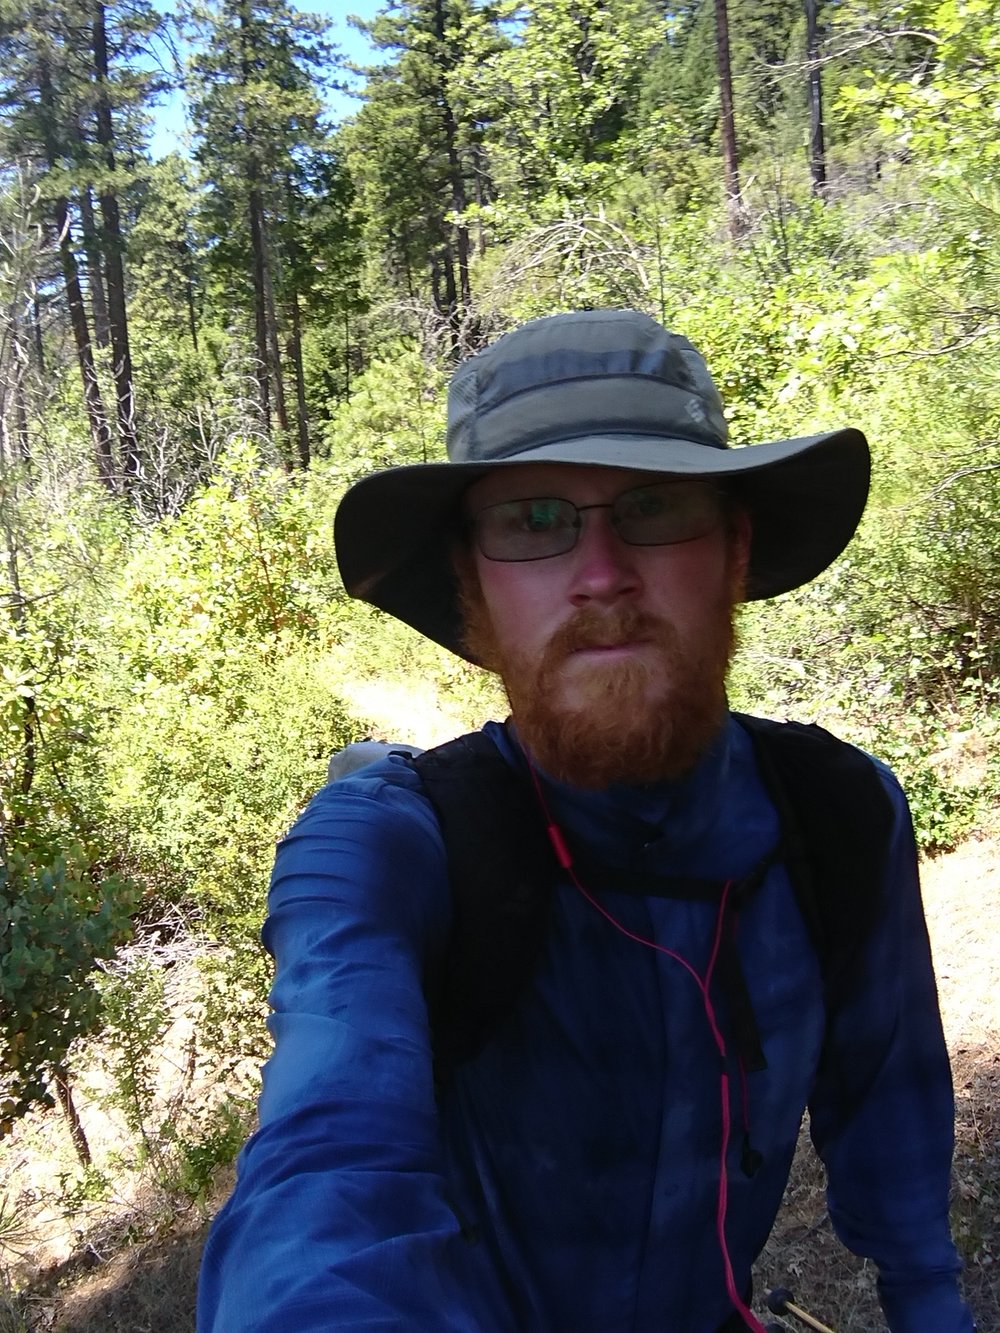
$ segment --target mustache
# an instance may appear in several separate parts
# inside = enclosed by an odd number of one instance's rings
[[[582,608],[554,632],[546,646],[544,657],[547,662],[559,660],[579,650],[606,647],[629,642],[646,641],[674,644],[675,636],[672,626],[656,617],[630,606],[602,609],[590,607]]]

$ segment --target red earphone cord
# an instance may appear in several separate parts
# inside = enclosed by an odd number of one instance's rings
[[[534,766],[529,764],[532,779],[546,822],[548,835],[558,860],[583,898],[619,932],[635,942],[665,955],[681,965],[694,981],[701,994],[709,1026],[722,1063],[720,1080],[722,1128],[721,1137],[719,1186],[716,1215],[716,1231],[723,1263],[727,1293],[735,1309],[752,1333],[767,1333],[764,1327],[748,1307],[736,1287],[726,1236],[726,1220],[728,1201],[727,1159],[731,1133],[730,1080],[726,1067],[727,1049],[716,1016],[710,993],[710,983],[721,945],[725,909],[733,882],[728,880],[724,886],[717,915],[711,954],[703,977],[677,952],[633,932],[619,922],[583,885],[576,874],[571,855],[561,832],[551,815]]]

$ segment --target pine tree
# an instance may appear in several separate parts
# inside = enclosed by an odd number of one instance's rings
[[[717,70],[720,95],[720,129],[723,153],[723,170],[730,235],[736,240],[742,232],[742,207],[739,172],[739,161],[735,123],[727,0],[715,0]]]
[[[615,181],[620,140],[636,122],[644,72],[653,53],[665,39],[666,23],[649,0],[514,0],[501,11],[515,36],[485,61],[480,82],[496,114],[485,135],[497,183],[510,200],[518,199],[525,217],[555,211],[605,192]]]
[[[262,427],[269,432],[275,425],[286,448],[292,437],[293,414],[289,411],[286,381],[289,359],[295,386],[295,457],[304,466],[309,456],[306,398],[301,357],[300,298],[294,284],[292,220],[300,212],[296,192],[329,150],[320,115],[320,75],[331,59],[323,21],[301,13],[281,0],[223,0],[217,9],[199,11],[198,28],[205,45],[193,62],[195,149],[206,193],[203,221],[213,236],[212,261],[223,290],[237,309],[247,309],[252,321],[259,410]]]
[[[500,45],[495,14],[489,7],[478,8],[469,0],[400,0],[370,22],[359,23],[375,47],[392,55],[384,64],[366,68],[365,106],[341,134],[350,172],[357,182],[369,246],[397,296],[416,308],[430,304],[453,355],[473,348],[477,338],[470,271],[472,247],[466,213],[470,202],[483,200],[492,191],[482,150],[482,114],[471,79],[470,53],[486,54]]]
[[[73,335],[99,475],[110,492],[127,488],[141,472],[134,379],[129,338],[124,231],[120,198],[135,176],[121,168],[122,159],[135,160],[141,148],[136,113],[155,91],[157,79],[136,64],[163,22],[146,0],[108,5],[101,0],[28,0],[27,6],[6,0],[0,6],[0,132],[11,155],[28,164],[39,183],[41,201],[58,244],[67,311]],[[100,348],[110,342],[110,368],[116,399],[115,432],[105,409],[96,348]]]

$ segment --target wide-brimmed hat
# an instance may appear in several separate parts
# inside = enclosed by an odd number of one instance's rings
[[[731,449],[721,399],[703,358],[689,341],[636,310],[600,310],[549,316],[523,325],[457,367],[448,394],[447,461],[391,468],[359,480],[343,497],[334,522],[337,556],[346,589],[464,657],[453,555],[459,500],[466,488],[484,473],[525,463],[550,462],[633,469],[669,476],[711,479],[733,493],[750,514],[752,531],[746,599],[770,598],[812,580],[841,553],[856,529],[867,501],[870,463],[865,435],[853,428]]]

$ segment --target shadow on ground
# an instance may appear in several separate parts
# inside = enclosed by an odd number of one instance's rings
[[[193,1217],[173,1226],[169,1234],[130,1245],[103,1261],[94,1248],[86,1248],[65,1263],[43,1274],[33,1288],[21,1294],[25,1333],[193,1333],[195,1321],[195,1296],[200,1259],[209,1224],[206,1219]]]

